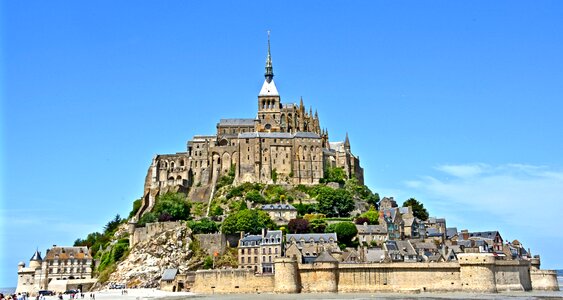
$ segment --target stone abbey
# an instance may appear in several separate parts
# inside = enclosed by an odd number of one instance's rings
[[[363,170],[360,165],[359,157],[352,154],[348,134],[343,142],[329,142],[328,130],[321,128],[317,112],[313,113],[311,108],[307,111],[301,99],[299,104],[283,104],[275,83],[270,48],[270,42],[268,38],[268,50],[265,69],[265,80],[258,94],[256,118],[222,119],[217,123],[215,135],[196,135],[187,144],[187,151],[174,154],[161,154],[154,157],[145,180],[143,203],[138,216],[151,209],[156,195],[170,191],[189,192],[189,198],[195,201],[206,201],[213,193],[213,188],[219,178],[229,172],[234,173],[234,183],[250,182],[300,184],[318,184],[328,168],[338,167],[343,169],[348,179],[356,177],[363,185]]]

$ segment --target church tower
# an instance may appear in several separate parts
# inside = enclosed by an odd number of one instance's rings
[[[258,98],[258,122],[257,131],[266,132],[280,132],[281,116],[281,100],[273,78],[274,77],[270,46],[270,34],[268,30],[268,49],[265,70],[265,80],[259,93]]]

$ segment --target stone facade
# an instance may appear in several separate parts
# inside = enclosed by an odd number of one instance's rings
[[[90,287],[93,283],[92,276],[92,266],[93,260],[87,247],[66,247],[54,246],[48,250],[44,260],[38,250],[31,259],[27,269],[24,262],[20,262],[18,266],[18,284],[15,292],[25,292],[33,294],[42,289],[50,289],[56,291],[64,291],[71,286],[83,290]]]
[[[262,273],[266,274],[275,272],[274,260],[282,255],[282,231],[278,230],[267,231],[263,230],[261,235],[248,235],[244,236],[242,232],[238,247],[238,260],[239,268],[252,270],[257,273]]]
[[[283,104],[274,81],[269,47],[264,83],[258,95],[256,118],[238,119],[221,119],[217,125],[215,135],[198,135],[188,142],[186,151],[173,154],[159,154],[154,157],[148,170],[145,182],[143,204],[136,217],[152,209],[157,194],[169,191],[181,191],[189,193],[189,198],[194,201],[206,201],[211,197],[218,178],[228,173],[232,168],[235,176],[234,183],[249,182],[303,184],[317,184],[324,175],[326,169],[332,167],[342,167],[348,178],[356,177],[363,185],[363,170],[360,165],[359,157],[352,154],[348,135],[344,142],[329,142],[328,130],[322,129],[317,112],[313,113],[312,109],[306,110],[302,98],[299,105],[291,103]]]

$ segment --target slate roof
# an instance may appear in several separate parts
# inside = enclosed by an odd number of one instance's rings
[[[302,239],[307,243],[313,240],[313,242],[318,243],[321,239],[325,242],[329,242],[331,238],[335,243],[337,241],[337,237],[336,233],[310,233],[306,234],[287,234],[286,236],[286,240],[289,241],[294,240],[298,242]]]
[[[421,242],[419,243],[415,243],[414,246],[417,249],[437,249],[437,248],[436,244],[432,243],[425,243]]]
[[[42,258],[40,253],[37,248],[37,250],[36,251],[30,260],[31,261],[42,261]]]
[[[388,252],[399,252],[402,256],[409,255],[417,255],[416,251],[415,250],[411,244],[407,241],[399,240],[394,240],[385,242]]]
[[[267,231],[267,233],[265,235],[264,239],[277,239],[279,238],[280,243],[283,235],[281,230],[270,230],[272,231]]]
[[[438,229],[434,228],[427,228],[426,231],[427,236],[430,237],[438,237],[442,236],[442,232],[441,234]]]
[[[217,124],[220,126],[254,126],[255,119],[241,118],[237,119],[220,119],[219,123]]]
[[[85,246],[69,247],[61,247],[55,246],[47,251],[45,258],[46,260],[53,259],[58,255],[58,259],[68,259],[72,256],[75,259],[91,259],[88,249],[89,248]]]
[[[244,242],[249,242],[253,241],[260,242],[262,240],[262,236],[260,235],[248,235],[244,237],[239,241]]]
[[[386,257],[386,255],[385,250],[381,249],[369,249],[366,251],[365,258],[367,262],[378,262],[383,261]]]
[[[289,204],[268,204],[266,205],[262,205],[261,209],[264,210],[289,210],[293,211],[297,209],[296,208]]]
[[[358,229],[358,234],[387,234],[387,227],[384,225],[356,225],[357,231]]]
[[[482,232],[470,232],[469,235],[471,237],[479,237],[486,238],[494,240],[497,234],[500,235],[498,231],[486,231]]]
[[[318,134],[310,132],[296,132],[295,134],[284,132],[248,132],[244,133],[239,133],[237,138],[277,138],[282,139],[305,138],[309,138],[320,139],[320,136]]]
[[[453,228],[446,228],[446,235],[448,239],[451,239],[453,236],[458,235],[458,232],[456,227],[451,227]]]
[[[173,281],[177,275],[178,269],[165,269],[161,278],[161,280],[166,281]]]
[[[299,138],[311,138],[320,139],[320,136],[317,134],[313,132],[296,132],[294,135],[294,137]]]
[[[313,261],[315,262],[337,262],[337,259],[336,259],[326,251],[322,251],[319,256]]]

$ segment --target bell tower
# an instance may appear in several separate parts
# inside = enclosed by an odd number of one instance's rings
[[[281,99],[273,78],[274,77],[270,46],[270,33],[268,30],[268,45],[267,58],[265,68],[265,79],[258,96],[258,122],[257,131],[266,132],[276,132],[280,131],[281,117]]]

